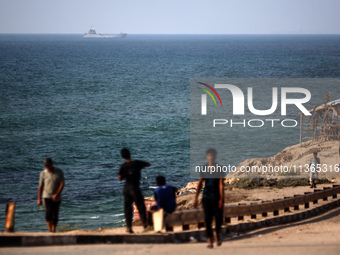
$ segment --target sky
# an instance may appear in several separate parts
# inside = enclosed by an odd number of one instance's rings
[[[122,31],[131,34],[340,34],[340,0],[95,0],[0,0],[0,33],[45,33],[78,34],[86,32],[92,26],[100,33],[118,33]]]

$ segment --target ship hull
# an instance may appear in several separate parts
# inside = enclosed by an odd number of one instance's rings
[[[128,34],[124,33],[113,35],[109,35],[95,34],[91,34],[87,33],[82,36],[85,38],[125,38],[127,35]]]

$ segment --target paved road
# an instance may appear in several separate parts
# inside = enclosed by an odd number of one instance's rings
[[[340,244],[331,244],[325,245],[321,244],[311,245],[282,245],[272,244],[266,245],[262,243],[257,245],[252,243],[247,245],[236,243],[225,243],[220,247],[216,247],[212,250],[206,248],[206,244],[200,243],[194,244],[171,244],[153,245],[149,244],[145,245],[129,245],[125,244],[115,245],[90,245],[64,246],[60,247],[56,246],[46,247],[35,247],[13,248],[0,248],[0,254],[12,255],[13,254],[32,254],[36,255],[57,254],[94,255],[125,254],[142,255],[170,255],[179,254],[192,255],[220,254],[227,255],[225,254],[239,255],[237,254],[248,255],[260,254],[263,255],[281,255],[304,254],[313,255],[340,254]]]

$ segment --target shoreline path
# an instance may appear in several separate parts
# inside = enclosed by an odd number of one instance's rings
[[[59,246],[31,247],[16,247],[0,248],[0,254],[38,254],[77,254],[81,255],[92,254],[106,255],[111,254],[132,254],[136,255],[177,254],[196,255],[213,253],[214,254],[231,254],[235,255],[240,254],[261,254],[265,255],[298,254],[308,253],[309,255],[320,254],[339,254],[340,246],[340,208],[336,208],[321,215],[298,222],[253,231],[237,236],[225,236],[222,247],[215,247],[211,250],[206,248],[206,243],[165,244],[132,244],[81,245]]]

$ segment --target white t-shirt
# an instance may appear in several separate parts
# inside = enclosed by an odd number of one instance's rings
[[[311,178],[317,178],[318,176],[318,171],[320,171],[320,159],[318,158],[315,159],[313,156],[310,160],[310,174]]]

